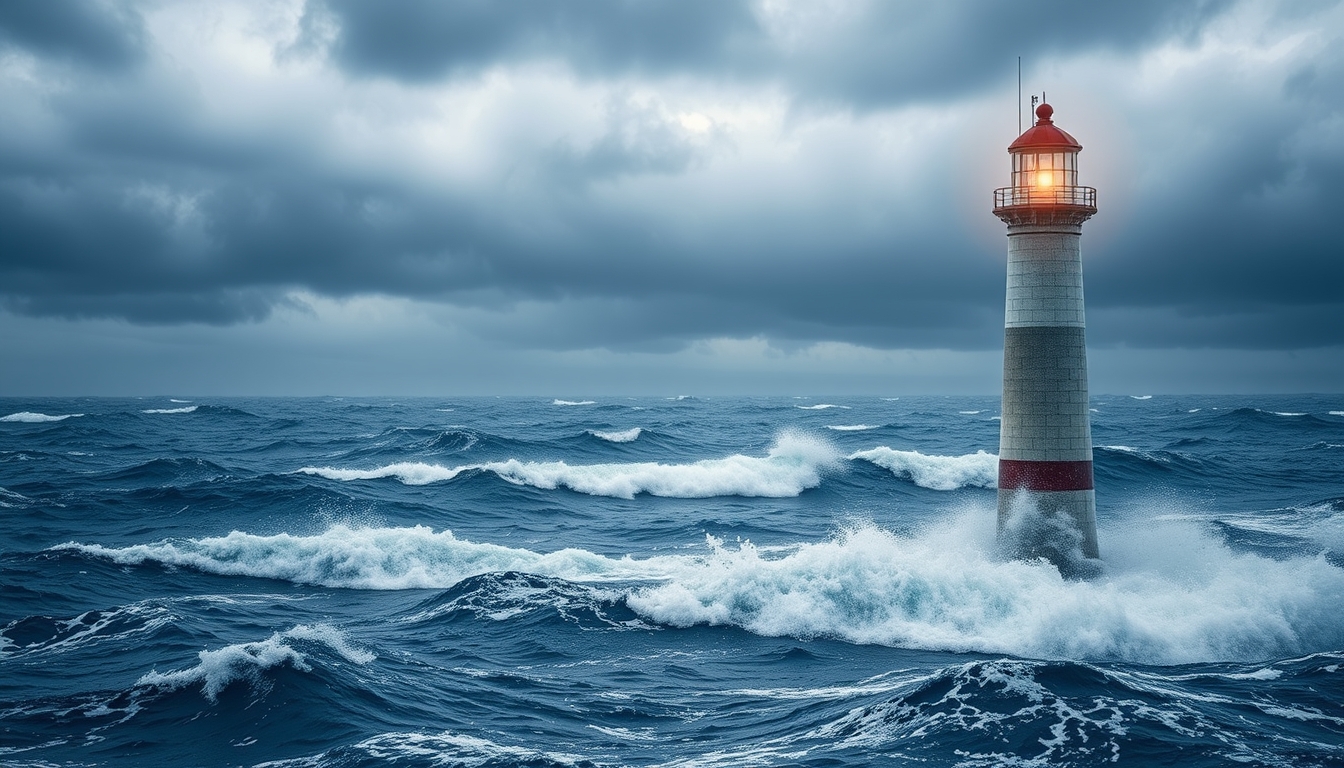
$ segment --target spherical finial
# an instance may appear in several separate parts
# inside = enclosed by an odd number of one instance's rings
[[[1040,120],[1049,122],[1053,114],[1053,108],[1047,103],[1043,103],[1037,108],[1035,113]]]

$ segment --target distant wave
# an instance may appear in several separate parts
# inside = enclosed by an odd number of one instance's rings
[[[847,410],[852,408],[849,406],[825,403],[806,406],[800,405],[796,405],[795,408],[806,410],[846,409]]]
[[[603,440],[616,443],[625,443],[632,442],[640,437],[642,433],[642,428],[636,427],[622,431],[606,431],[588,430],[588,434]]]
[[[61,421],[65,419],[85,416],[81,413],[77,414],[51,415],[40,413],[24,411],[11,414],[0,418],[0,422],[40,423]]]
[[[1130,398],[1137,400],[1148,400],[1152,399],[1153,395],[1149,395],[1135,396],[1131,395]]]
[[[859,451],[848,456],[852,460],[865,460],[889,470],[898,477],[908,478],[919,486],[935,490],[953,490],[969,486],[992,488],[997,487],[998,456],[981,450],[974,454],[955,456],[926,455],[915,451],[903,451],[881,446],[869,450]]]
[[[141,411],[147,414],[179,414],[195,412],[199,406],[194,405],[176,408],[156,409],[148,409]]]
[[[339,630],[325,625],[300,625],[284,632],[279,632],[262,641],[229,645],[217,650],[203,650],[198,653],[199,663],[193,667],[164,673],[152,671],[142,676],[137,682],[137,686],[174,690],[200,684],[205,697],[214,701],[222,690],[235,681],[252,679],[258,671],[288,664],[301,671],[310,671],[305,655],[291,646],[294,640],[314,641],[326,646],[351,663],[367,664],[375,658],[373,654],[350,645]]]
[[[415,462],[404,462],[366,470],[303,466],[298,472],[344,481],[393,477],[412,485],[450,480],[469,470],[489,471],[508,482],[550,490],[562,487],[589,495],[631,498],[640,493],[666,497],[701,498],[721,496],[792,497],[820,484],[823,470],[838,463],[840,457],[830,444],[815,438],[787,433],[780,436],[764,458],[735,455],[723,459],[703,460],[688,464],[666,464],[649,462],[572,465],[565,462],[527,462],[515,460],[449,467]]]
[[[170,398],[169,401],[173,403],[187,403],[192,402],[191,400],[181,399]]]
[[[1344,417],[1344,411],[1335,411],[1333,410],[1328,412],[1330,416],[1331,415],[1336,416],[1340,416]]]
[[[958,412],[959,414],[964,415],[977,415],[983,412],[980,410],[963,410]]]
[[[1296,417],[1309,415],[1304,412],[1275,412],[1271,411],[1272,415],[1287,417]]]
[[[596,402],[591,400],[573,401],[558,399],[553,400],[553,405],[562,406],[583,406],[596,404]]]
[[[1066,580],[1044,562],[1003,561],[995,552],[992,515],[976,509],[909,537],[868,526],[851,529],[826,542],[796,544],[783,552],[764,553],[748,542],[732,547],[710,536],[707,553],[613,558],[580,549],[540,552],[462,540],[424,527],[358,530],[337,526],[315,536],[230,534],[220,538],[172,540],[120,548],[71,543],[56,548],[131,566],[150,561],[224,575],[279,579],[335,587],[377,589],[448,588],[471,576],[512,570],[573,581],[623,586],[628,606],[647,620],[670,626],[731,625],[765,636],[833,637],[856,643],[1044,658],[1128,660],[1152,665],[1274,658],[1338,649],[1344,641],[1344,619],[1337,610],[1338,595],[1344,592],[1344,571],[1315,556],[1277,560],[1233,552],[1197,525],[1170,521],[1104,531],[1106,572],[1092,580]],[[296,662],[283,637],[203,655],[198,667],[143,679],[146,684],[182,685],[197,681],[218,692],[211,670]]]
[[[872,425],[859,424],[855,425],[827,425],[827,429],[838,431],[866,431],[880,428],[880,425]]]

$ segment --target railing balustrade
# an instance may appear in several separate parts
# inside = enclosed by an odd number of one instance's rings
[[[1022,206],[1038,206],[1057,205],[1078,206],[1096,209],[1096,189],[1092,187],[1078,186],[1054,186],[1048,187],[1016,186],[996,189],[994,193],[995,209]]]

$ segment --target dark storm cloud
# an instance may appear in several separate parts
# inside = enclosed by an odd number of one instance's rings
[[[1231,5],[1227,0],[1134,0],[1124,3],[1079,3],[1074,0],[1039,0],[1034,3],[926,1],[856,3],[826,11],[809,2],[784,7],[782,40],[749,0],[688,0],[653,2],[626,0],[523,0],[508,3],[401,0],[374,4],[352,0],[314,0],[306,11],[307,42],[332,33],[331,53],[349,72],[419,81],[460,74],[474,74],[495,64],[531,59],[564,61],[578,73],[591,77],[684,74],[786,82],[790,90],[813,99],[863,108],[917,98],[944,100],[1003,81],[1014,59],[1098,49],[1132,50],[1157,38],[1194,35],[1206,21]]]
[[[36,316],[124,318],[139,323],[233,323],[264,318],[298,289],[334,297],[380,294],[446,303],[476,335],[523,347],[665,349],[708,337],[765,337],[775,341],[843,341],[880,347],[996,348],[1002,337],[1002,240],[990,255],[948,211],[957,206],[946,178],[932,180],[915,203],[846,175],[866,165],[860,149],[836,147],[836,162],[779,197],[768,180],[730,179],[739,195],[706,200],[676,186],[653,203],[635,204],[610,191],[619,180],[685,179],[741,149],[727,132],[690,136],[659,110],[615,88],[602,107],[599,135],[502,146],[510,168],[469,184],[429,186],[384,168],[348,165],[311,147],[332,117],[323,113],[295,129],[221,121],[198,86],[168,66],[156,68],[134,6],[43,4],[45,17],[23,2],[0,6],[1,43],[19,47],[60,71],[65,86],[6,107],[11,119],[0,130],[0,307]],[[612,78],[702,78],[710,86],[752,90],[768,83],[802,111],[861,113],[917,101],[951,109],[969,93],[1006,86],[1013,57],[1127,52],[1194,41],[1228,3],[928,3],[853,5],[849,14],[767,20],[746,2],[310,2],[297,41],[276,48],[321,63],[324,56],[361,82],[385,77],[425,89],[521,62],[559,62],[588,84]],[[1281,112],[1222,127],[1209,115],[1183,174],[1144,188],[1126,212],[1104,206],[1102,216],[1126,217],[1108,239],[1087,238],[1089,307],[1097,312],[1089,338],[1103,344],[1287,348],[1344,343],[1344,266],[1334,217],[1344,203],[1344,167],[1327,128],[1338,116],[1344,72],[1337,56],[1306,65],[1282,81]],[[109,71],[68,74],[66,61],[107,64]],[[517,121],[547,121],[538,111]]]
[[[109,3],[91,2],[87,0],[7,0],[0,4],[0,46],[9,45],[21,47],[38,55],[69,59],[85,64],[106,67],[120,68],[139,61],[143,54],[144,32],[140,18],[133,10]]]
[[[336,25],[332,54],[352,72],[426,81],[457,72],[473,72],[498,62],[512,62],[520,58],[563,58],[581,70],[601,74],[634,70],[680,70],[711,71],[760,54],[752,49],[764,42],[750,3],[739,0],[681,0],[674,2],[571,0],[519,0],[515,2],[406,0],[372,4],[353,0],[324,0],[309,4],[305,18],[307,44],[327,32],[328,23]]]

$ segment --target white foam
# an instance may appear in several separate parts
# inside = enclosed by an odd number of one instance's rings
[[[806,410],[846,409],[850,409],[850,406],[822,403],[823,404],[810,405],[808,406],[796,405],[795,408]]]
[[[334,480],[347,481],[379,479],[393,477],[408,485],[421,485],[453,479],[463,471],[472,467],[449,468],[420,462],[402,462],[367,470],[334,468],[335,467],[304,467],[295,471],[298,473],[315,475]]]
[[[1337,649],[1344,643],[1344,619],[1337,610],[1338,594],[1344,594],[1344,572],[1317,556],[1278,560],[1237,553],[1193,523],[1151,517],[1128,528],[1102,528],[1104,573],[1089,581],[1066,580],[1046,562],[1002,561],[996,554],[993,509],[973,507],[919,533],[901,536],[873,526],[857,527],[824,542],[802,543],[768,552],[746,543],[731,548],[710,537],[707,553],[611,558],[577,548],[544,553],[462,540],[424,527],[358,530],[337,526],[317,536],[256,536],[238,532],[216,539],[182,540],[120,548],[75,544],[60,546],[128,565],[151,560],[220,574],[284,579],[304,584],[375,589],[446,588],[470,576],[488,572],[519,571],[590,583],[625,584],[628,605],[646,619],[673,626],[734,625],[765,636],[836,637],[852,642],[961,652],[1006,653],[1022,657],[1120,660],[1156,664],[1259,660]],[[209,680],[213,669],[253,668],[296,660],[281,638],[202,656],[202,665],[153,680]],[[229,678],[218,672],[211,690],[220,690]]]
[[[1338,416],[1344,417],[1344,411],[1335,411],[1333,410],[1328,412],[1329,415]]]
[[[1270,412],[1274,415],[1286,417],[1296,417],[1308,415],[1304,412]]]
[[[176,414],[191,413],[197,410],[199,406],[193,405],[179,408],[153,409],[146,409],[141,412],[148,414]]]
[[[1188,409],[1187,413],[1196,413],[1201,411],[1203,409],[1199,408]]]
[[[1138,449],[1129,446],[1121,445],[1108,445],[1106,446],[1100,446],[1101,448],[1129,453],[1139,453]]]
[[[983,412],[980,410],[964,410],[957,413],[964,415],[977,415]]]
[[[880,428],[880,425],[872,425],[859,424],[855,425],[829,425],[825,428],[837,431],[866,431]]]
[[[294,649],[288,642],[295,639],[321,642],[351,663],[366,664],[375,658],[373,654],[350,645],[338,629],[325,625],[299,625],[285,632],[273,634],[268,640],[226,646],[218,650],[204,650],[199,652],[197,666],[160,674],[155,670],[145,674],[137,681],[137,685],[167,690],[174,690],[201,683],[203,695],[213,702],[224,688],[236,681],[255,681],[261,671],[287,663],[301,671],[311,671],[304,654]]]
[[[668,464],[648,462],[571,465],[565,462],[526,462],[515,459],[449,468],[425,463],[400,463],[368,470],[306,467],[296,471],[344,481],[393,477],[414,485],[452,479],[466,470],[490,471],[508,482],[550,490],[562,487],[590,495],[629,498],[641,493],[664,497],[705,498],[720,496],[792,497],[820,484],[823,471],[838,464],[839,456],[833,446],[821,439],[786,432],[779,437],[764,458],[735,455],[723,459],[703,460],[688,464]]]
[[[898,477],[908,478],[919,486],[935,490],[953,490],[969,486],[992,488],[997,487],[998,456],[981,450],[973,454],[958,456],[925,455],[916,451],[906,451],[880,446],[872,449],[853,453],[847,458],[865,460],[889,470]]]
[[[286,534],[263,536],[234,531],[223,537],[169,540],[120,548],[91,544],[66,543],[53,549],[77,551],[126,565],[156,562],[224,575],[266,578],[337,588],[382,589],[448,588],[463,579],[487,573],[513,571],[560,577],[577,581],[654,578],[665,573],[653,563],[611,559],[583,550],[569,549],[543,554],[528,550],[457,539],[450,531],[436,532],[429,527],[356,529],[337,524],[320,534],[305,537]]]
[[[648,618],[673,625],[728,624],[769,636],[835,636],[855,642],[918,648],[1012,654],[1025,657],[1117,659],[1162,665],[1222,660],[1254,660],[1338,647],[1344,639],[1344,621],[1335,609],[1338,594],[1344,593],[1344,574],[1318,557],[1281,561],[1234,553],[1193,526],[1149,521],[1129,531],[1103,530],[1107,572],[1093,581],[1069,581],[1044,562],[1002,562],[993,556],[993,511],[981,510],[914,537],[900,537],[872,527],[851,530],[833,541],[801,546],[784,558],[768,559],[747,544],[733,551],[717,545],[713,557],[664,584],[638,591],[629,598],[630,606]]]
[[[591,400],[574,401],[555,399],[552,405],[563,406],[584,406],[597,404]]]
[[[0,422],[38,423],[55,422],[75,417],[81,417],[85,414],[76,414],[50,415],[42,413],[24,411],[10,414],[0,418]]]
[[[594,766],[591,758],[569,753],[542,751],[520,746],[502,745],[482,738],[446,732],[435,734],[415,732],[394,732],[376,735],[348,747],[342,747],[340,756],[333,758],[328,753],[261,763],[255,768],[308,768],[349,762],[348,752],[358,752],[367,759],[355,759],[357,764],[400,764],[404,760],[411,765],[459,766],[465,768],[506,765]]]
[[[170,398],[169,401],[173,403],[187,403],[192,402],[191,400],[181,399]]]
[[[1148,400],[1152,399],[1153,395],[1149,395],[1135,396],[1131,395],[1130,398],[1137,400]]]
[[[625,443],[632,442],[640,437],[642,433],[642,428],[636,427],[622,431],[606,431],[588,430],[588,433],[600,439],[616,443]]]

